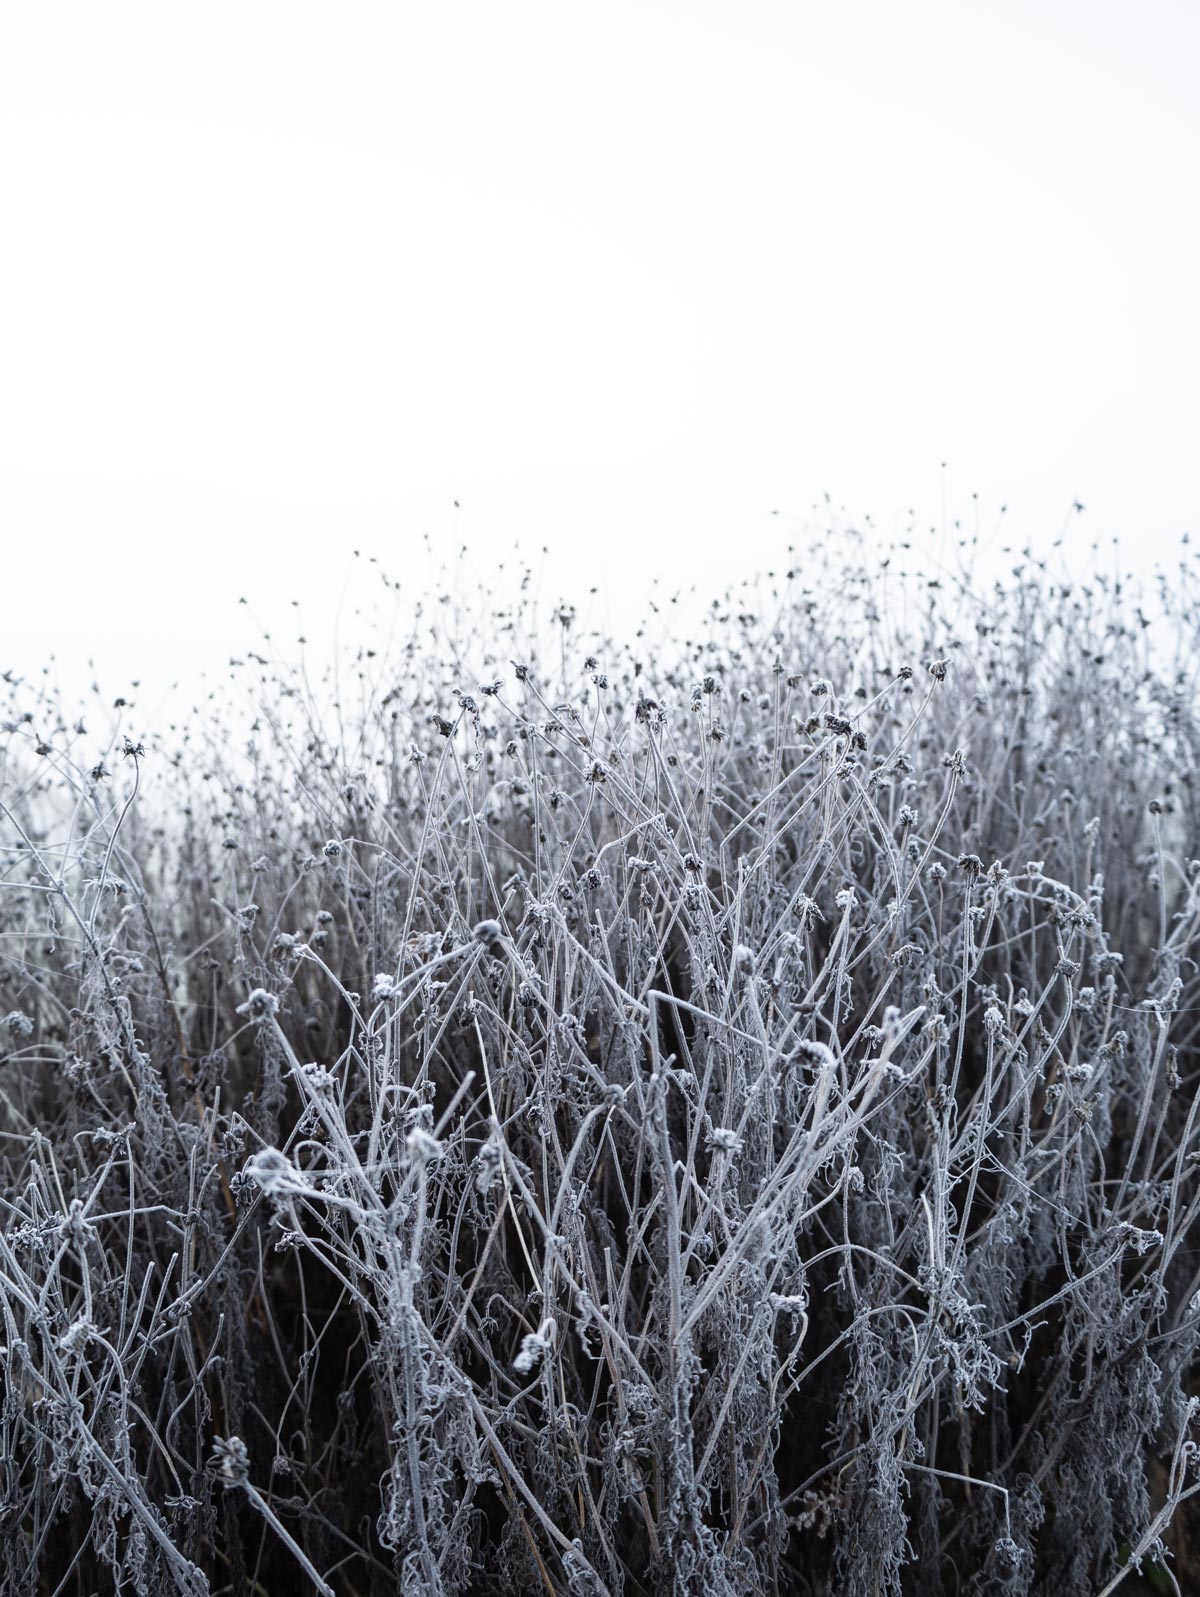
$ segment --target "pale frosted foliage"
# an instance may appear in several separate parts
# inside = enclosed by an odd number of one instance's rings
[[[10,682],[0,749],[0,1562],[15,1592],[287,1591],[438,1594],[1059,1594],[1090,1597],[1183,1549],[1196,1484],[1193,1391],[1200,1310],[1196,1016],[1200,1011],[1197,611],[1191,566],[1165,587],[1166,621],[1143,628],[1136,598],[1103,581],[1068,589],[1031,567],[993,594],[885,589],[842,540],[789,576],[719,600],[698,640],[624,648],[586,632],[575,610],[482,616],[463,597],[343,663],[336,685],[249,663],[187,726],[83,731],[43,687]]]

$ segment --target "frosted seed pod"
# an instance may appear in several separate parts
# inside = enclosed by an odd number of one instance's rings
[[[279,999],[263,988],[256,988],[250,994],[245,1003],[237,1007],[237,1013],[251,1016],[255,1019],[266,1019],[274,1015],[279,1010]]]
[[[499,921],[489,918],[481,921],[473,927],[473,937],[490,953],[496,954],[502,951],[503,943],[503,931]]]
[[[407,1135],[406,1146],[411,1157],[420,1164],[429,1164],[442,1156],[444,1146],[430,1133],[419,1125]]]
[[[513,1368],[517,1373],[525,1375],[533,1371],[552,1347],[556,1338],[557,1326],[553,1319],[547,1318],[541,1324],[537,1332],[528,1334],[523,1338],[520,1350],[513,1361]]]

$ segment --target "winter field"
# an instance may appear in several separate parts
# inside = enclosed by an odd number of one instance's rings
[[[344,655],[336,680],[251,657],[187,720],[139,727],[109,695],[78,711],[43,676],[5,680],[0,739],[0,1590],[59,1597],[105,1593],[796,1597],[1085,1596],[1197,1590],[1200,1435],[1200,965],[1200,575],[1190,557],[1155,592],[1100,575],[1069,584],[1028,558],[995,587],[908,586],[845,541],[719,600],[689,641],[591,637],[573,613],[433,604]]]

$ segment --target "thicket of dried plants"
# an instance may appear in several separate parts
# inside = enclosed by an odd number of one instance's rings
[[[593,638],[566,608],[540,631],[532,615],[433,605],[397,643],[364,645],[334,683],[247,658],[229,690],[179,727],[138,727],[107,699],[77,722],[43,679],[8,679],[0,742],[0,1565],[11,1593],[655,1594],[1080,1594],[1194,1588],[1187,1536],[1198,1461],[1200,865],[1198,590],[1190,563],[1145,597],[1110,577],[1070,585],[1030,559],[985,592],[946,580],[899,604],[897,581],[844,538],[717,602],[691,642]]]

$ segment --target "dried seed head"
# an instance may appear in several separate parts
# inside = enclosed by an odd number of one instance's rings
[[[441,1157],[444,1151],[442,1143],[423,1127],[417,1126],[406,1137],[406,1147],[411,1157],[419,1164],[423,1165],[434,1162]]]
[[[732,1129],[724,1127],[714,1127],[708,1134],[706,1140],[708,1146],[715,1151],[731,1154],[740,1151],[742,1144],[737,1132]]]
[[[503,952],[503,928],[498,920],[490,918],[478,922],[473,929],[473,938],[491,953],[496,954]]]
[[[250,994],[246,1002],[237,1007],[237,1013],[248,1015],[253,1019],[264,1020],[274,1016],[279,1010],[279,1001],[277,997],[264,989],[256,988]]]
[[[212,1459],[211,1463],[223,1486],[227,1489],[245,1485],[248,1480],[248,1448],[240,1437],[234,1436],[227,1439],[218,1437],[214,1439]]]
[[[297,1170],[282,1152],[274,1148],[265,1148],[250,1156],[243,1168],[243,1174],[261,1188],[264,1193],[270,1196],[292,1191],[304,1183]]]

